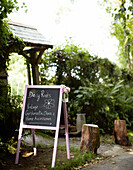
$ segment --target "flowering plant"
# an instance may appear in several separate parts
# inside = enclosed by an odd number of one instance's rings
[[[62,98],[63,102],[68,102],[69,93],[68,95],[69,91],[70,93],[70,88],[64,85],[62,85],[62,95],[63,93]]]

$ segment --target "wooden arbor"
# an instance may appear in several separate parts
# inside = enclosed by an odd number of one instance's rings
[[[35,47],[32,49],[27,50],[23,51],[20,51],[19,54],[24,56],[26,58],[27,62],[28,78],[29,85],[33,84],[31,83],[30,65],[31,63],[32,69],[33,83],[35,85],[39,84],[39,74],[38,65],[41,59],[43,52],[48,48],[44,47],[40,48],[41,47],[35,48]]]
[[[8,22],[9,25],[13,34],[13,35],[17,36],[17,37],[22,39],[26,45],[26,47],[29,49],[21,49],[18,54],[23,55],[26,59],[27,63],[28,77],[28,81],[30,85],[32,84],[31,80],[30,67],[30,63],[31,65],[32,70],[33,84],[35,85],[39,84],[39,74],[38,65],[40,61],[44,51],[49,48],[51,48],[54,46],[50,44],[50,42],[45,39],[42,34],[39,33],[36,28],[29,26],[18,23],[12,22]]]

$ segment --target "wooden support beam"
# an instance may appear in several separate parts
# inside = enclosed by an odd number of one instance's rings
[[[32,51],[30,54],[30,59],[32,67],[32,71],[33,81],[33,85],[38,85],[39,83],[39,75],[38,64],[36,64],[37,56],[37,52],[36,51]]]
[[[30,65],[28,61],[26,60],[27,65],[27,69],[28,79],[28,84],[31,85],[31,78]]]
[[[28,82],[28,84],[31,85],[31,77],[30,68],[30,64],[28,64],[32,62],[30,62],[30,58],[27,52],[25,51],[21,51],[17,54],[22,55],[25,57],[27,66]]]
[[[42,56],[44,52],[44,49],[43,49],[41,50],[40,51],[40,52],[38,56],[37,57],[36,62],[37,66],[40,62]]]
[[[33,81],[33,85],[35,85],[39,84],[39,74],[38,65],[40,62],[40,61],[45,49],[33,48],[29,49],[31,50],[27,50],[19,52],[19,54],[23,55],[26,59],[27,61],[28,77],[29,85],[31,84],[31,80],[30,69],[28,62],[32,65],[32,73]],[[37,55],[37,53],[39,50],[39,55]],[[30,56],[29,58],[28,54],[29,52]]]

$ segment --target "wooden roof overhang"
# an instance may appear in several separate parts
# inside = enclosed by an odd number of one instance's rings
[[[33,84],[39,84],[39,76],[38,65],[45,50],[49,48],[53,48],[53,45],[49,42],[51,41],[46,40],[46,39],[43,35],[38,32],[36,28],[22,24],[9,21],[8,24],[14,36],[16,36],[21,39],[23,40],[23,41],[26,45],[26,48],[23,49],[24,50],[19,51],[19,54],[24,56],[25,57],[27,61],[28,77],[29,84],[31,84],[31,81],[30,68],[29,64],[31,64],[32,68]],[[28,49],[26,49],[27,48],[28,46]]]

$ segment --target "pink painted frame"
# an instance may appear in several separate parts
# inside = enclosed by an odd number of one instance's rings
[[[35,139],[35,133],[34,129],[43,129],[54,130],[56,131],[55,134],[54,148],[53,151],[52,163],[51,167],[54,168],[55,166],[56,155],[57,149],[58,139],[59,131],[60,121],[61,113],[62,97],[62,86],[58,85],[26,85],[25,87],[25,91],[24,95],[23,104],[22,112],[21,116],[20,125],[18,138],[18,142],[16,155],[15,164],[18,164],[19,160],[19,155],[21,140],[23,128],[28,128],[32,129],[33,142],[34,150],[34,155],[38,155],[37,154]],[[58,105],[58,109],[57,118],[56,127],[43,126],[29,125],[24,125],[24,121],[23,123],[24,118],[24,114],[26,101],[27,91],[28,88],[46,88],[50,89],[51,88],[59,88],[60,90],[59,101]],[[64,114],[65,124],[65,133],[66,137],[67,153],[67,159],[70,159],[70,155],[69,142],[68,128],[67,117],[66,103],[63,103]]]

